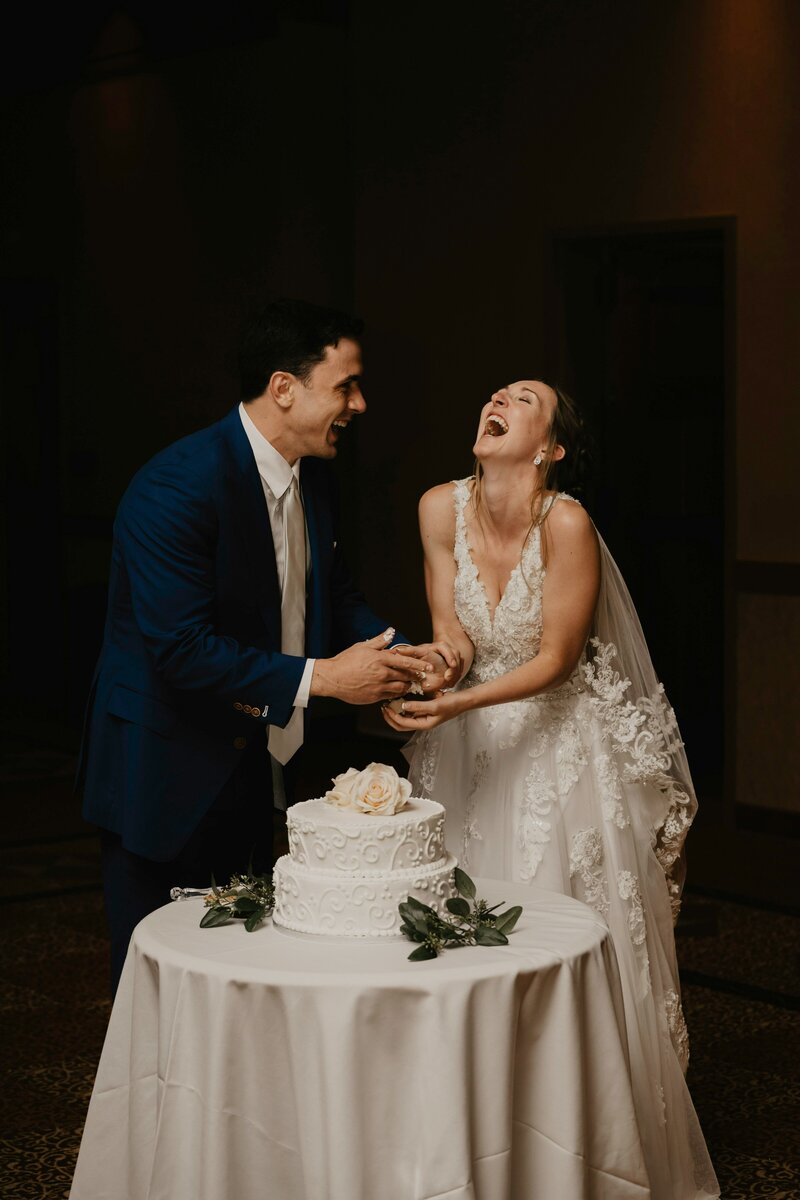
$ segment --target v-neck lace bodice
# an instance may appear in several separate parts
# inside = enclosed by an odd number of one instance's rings
[[[526,542],[493,614],[468,542],[465,515],[466,506],[470,498],[470,479],[454,481],[455,529],[454,555],[457,569],[454,587],[455,614],[476,649],[473,664],[465,683],[469,685],[497,678],[534,657],[538,651],[542,632],[542,592],[545,574],[541,551],[541,534],[538,525]]]

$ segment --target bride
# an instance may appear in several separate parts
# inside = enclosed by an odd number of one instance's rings
[[[524,380],[499,389],[482,410],[474,452],[477,462],[475,477],[437,486],[422,496],[419,509],[427,591],[435,640],[452,648],[462,677],[453,689],[384,706],[384,719],[397,730],[417,732],[407,748],[414,794],[431,797],[445,805],[448,848],[473,875],[531,883],[574,896],[605,917],[614,941],[622,980],[634,1095],[654,1200],[695,1200],[720,1194],[684,1077],[688,1055],[673,932],[683,881],[682,845],[697,805],[676,720],[655,674],[631,599],[615,564],[583,507],[558,489],[559,472],[583,455],[582,419],[568,395],[540,381]]]

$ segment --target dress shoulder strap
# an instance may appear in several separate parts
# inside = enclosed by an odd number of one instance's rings
[[[455,518],[455,529],[454,554],[456,561],[460,563],[469,559],[466,531],[465,510],[471,494],[471,485],[474,477],[467,478],[453,481],[453,499]]]
[[[473,481],[473,477],[466,478],[452,481],[453,485],[453,499],[456,522],[457,529],[464,525],[464,511],[471,495],[471,485]]]

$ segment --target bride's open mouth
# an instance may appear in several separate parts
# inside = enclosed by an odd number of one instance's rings
[[[484,433],[494,437],[504,436],[508,432],[509,428],[507,423],[503,417],[493,412],[487,419],[484,429]]]

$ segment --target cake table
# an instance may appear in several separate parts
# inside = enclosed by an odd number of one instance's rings
[[[572,899],[532,887],[477,880],[479,896],[525,907],[508,947],[450,949],[431,962],[409,963],[410,942],[329,941],[289,934],[267,923],[249,935],[240,923],[201,930],[201,901],[176,902],[148,916],[134,932],[97,1074],[71,1193],[72,1200],[442,1200],[642,1200],[650,1194],[629,1083],[621,994],[616,961],[605,924],[591,909]]]

